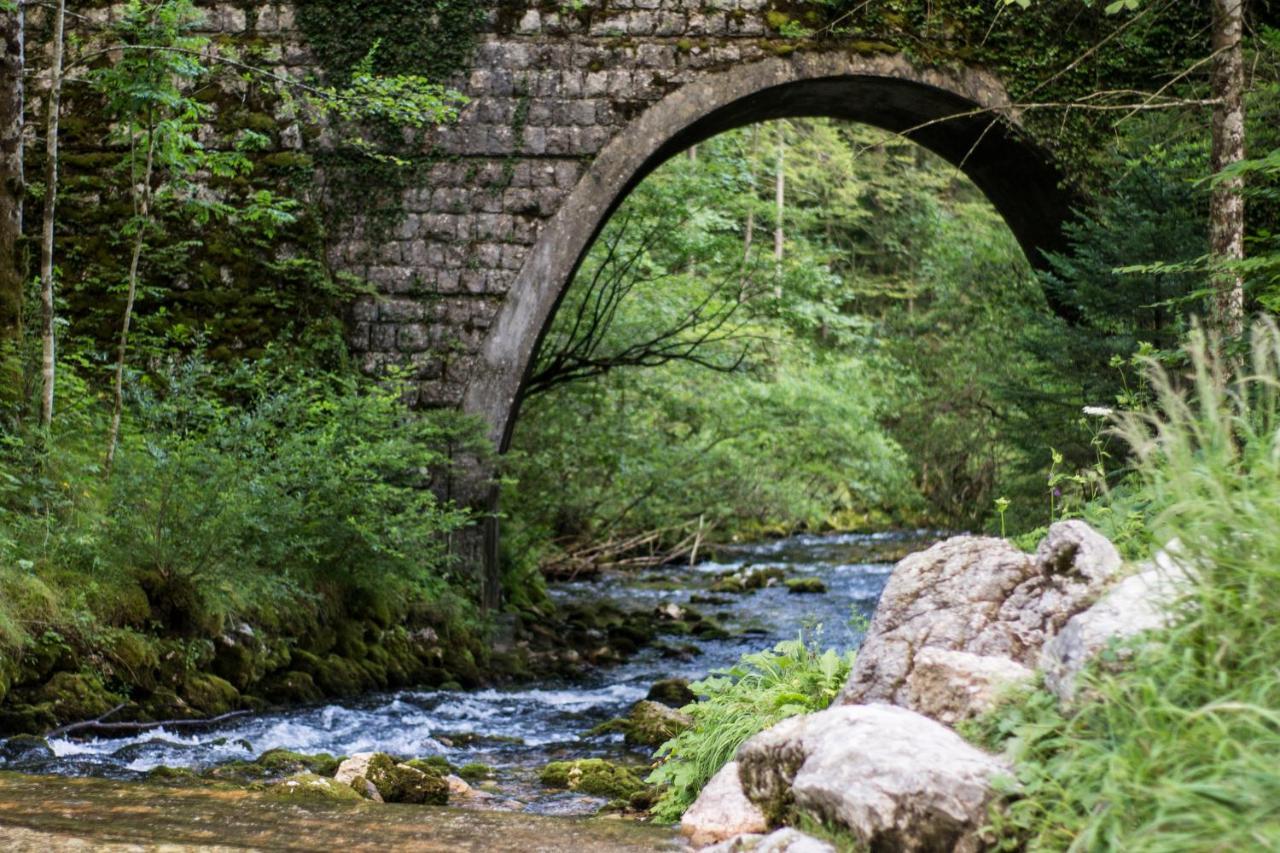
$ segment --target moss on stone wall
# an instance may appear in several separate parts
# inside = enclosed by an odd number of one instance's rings
[[[418,74],[441,82],[465,68],[469,62],[478,31],[486,16],[486,4],[479,0],[296,0],[297,21],[321,65],[338,82],[377,45],[373,70],[385,74]]]

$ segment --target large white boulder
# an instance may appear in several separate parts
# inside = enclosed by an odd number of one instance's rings
[[[1076,698],[1079,675],[1083,668],[1101,652],[1109,647],[1115,647],[1121,662],[1133,651],[1125,643],[1146,632],[1166,627],[1174,615],[1177,601],[1189,588],[1191,574],[1172,557],[1170,549],[1157,553],[1155,560],[1139,573],[1123,579],[1088,609],[1072,617],[1058,634],[1043,649],[1039,663],[1046,687],[1065,704],[1071,704]]]
[[[971,853],[986,847],[979,830],[986,822],[996,779],[1012,775],[1005,761],[974,748],[946,726],[907,709],[881,704],[835,707],[816,714],[788,719],[746,742],[738,754],[742,788],[767,816],[777,819],[794,811],[848,829],[866,848],[907,852],[944,850]]]
[[[1092,603],[1121,566],[1121,557],[1110,542],[1081,521],[1055,523],[1033,558],[1000,538],[957,536],[901,560],[893,571],[839,701],[845,704],[886,702],[912,708],[912,671],[926,649],[967,653],[981,658],[1004,659],[1027,668],[1036,666],[1043,645],[1074,615]],[[946,712],[959,718],[977,711],[952,706]],[[1004,663],[984,667],[1009,669]],[[984,701],[983,690],[972,694]]]
[[[907,707],[949,726],[989,711],[1004,693],[1016,685],[1029,683],[1034,677],[1033,670],[1006,657],[981,655],[927,646],[916,654],[906,682]]]
[[[743,792],[739,777],[739,764],[735,761],[727,764],[708,782],[693,805],[684,814],[681,821],[681,830],[695,847],[715,844],[741,835],[764,833],[768,828],[764,814]]]

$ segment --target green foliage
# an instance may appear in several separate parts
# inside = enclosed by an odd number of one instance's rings
[[[1240,364],[1220,356],[1200,332],[1191,335],[1189,376],[1170,375],[1153,363],[1150,378],[1156,401],[1150,411],[1123,416],[1118,430],[1135,452],[1139,482],[1155,508],[1151,525],[1158,542],[1177,542],[1172,553],[1193,575],[1170,627],[1138,640],[1125,656],[1106,652],[1085,682],[1083,703],[1066,715],[1046,692],[1035,692],[1013,700],[976,725],[971,734],[991,745],[1005,745],[1016,759],[1022,794],[994,819],[1006,849],[1274,849],[1280,841],[1280,684],[1274,673],[1280,647],[1280,538],[1274,518],[1280,495],[1280,333],[1270,321],[1252,329],[1252,359]]]
[[[304,631],[318,619],[347,614],[389,625],[426,603],[469,597],[469,582],[453,573],[446,552],[447,536],[468,522],[467,513],[438,501],[428,486],[450,465],[443,448],[475,443],[470,424],[449,414],[412,413],[401,404],[402,387],[394,382],[377,384],[277,356],[225,372],[199,359],[177,360],[133,393],[117,468],[109,482],[96,475],[100,449],[84,435],[100,436],[103,413],[74,370],[64,369],[64,411],[47,443],[38,435],[10,435],[0,469],[0,583],[7,592],[0,607],[0,632],[10,652],[32,642],[34,626],[59,625],[90,647],[106,625],[117,624],[195,638],[211,636],[243,621],[286,635]]]
[[[653,812],[655,819],[673,823],[692,804],[701,789],[750,737],[788,717],[822,710],[829,706],[845,682],[852,664],[853,654],[842,655],[833,650],[822,652],[802,639],[780,643],[773,650],[744,655],[737,666],[689,686],[701,699],[682,709],[692,717],[693,726],[659,748],[655,756],[663,760],[647,781],[666,787]]]

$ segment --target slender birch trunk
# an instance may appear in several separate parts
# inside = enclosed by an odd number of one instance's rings
[[[1215,175],[1245,158],[1245,134],[1243,34],[1243,0],[1213,0],[1213,47],[1215,54],[1212,70],[1212,89],[1217,102],[1214,108],[1212,127],[1212,169]],[[1243,277],[1239,270],[1226,266],[1244,259],[1245,209],[1243,177],[1235,177],[1214,184],[1210,200],[1210,252],[1215,265],[1214,274],[1213,316],[1217,328],[1225,337],[1238,337],[1243,333],[1244,317]]]
[[[53,263],[59,148],[58,140],[60,103],[63,74],[65,8],[67,0],[58,0],[54,14],[53,51],[50,86],[47,100],[45,192],[43,211],[40,277],[41,281],[42,335],[42,386],[40,420],[42,428],[49,429],[53,417],[56,377],[56,340]]]
[[[749,263],[754,236],[755,217],[754,212],[756,198],[754,177],[756,160],[758,149],[757,140],[758,142],[759,124],[752,125],[749,153],[747,160],[751,177],[752,191],[749,196],[750,200],[747,211],[747,216],[744,228],[743,250],[744,264]]]

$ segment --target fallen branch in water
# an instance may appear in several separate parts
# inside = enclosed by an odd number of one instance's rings
[[[543,564],[541,570],[545,577],[560,580],[573,580],[581,576],[593,576],[607,570],[639,571],[663,565],[686,561],[693,562],[713,525],[700,518],[698,522],[673,526],[575,548],[571,545],[555,558]],[[673,546],[663,544],[672,540],[674,534],[684,534]]]
[[[190,719],[178,719],[148,722],[104,722],[104,720],[126,706],[122,703],[95,719],[71,724],[54,729],[45,734],[45,738],[89,731],[100,734],[135,734],[159,728],[197,728],[209,726],[250,713],[248,710],[237,710],[210,718]]]

